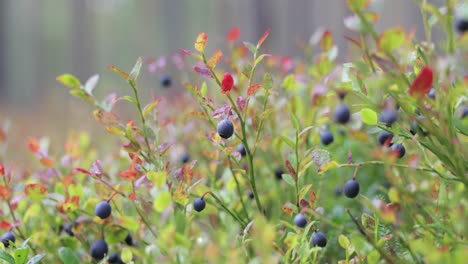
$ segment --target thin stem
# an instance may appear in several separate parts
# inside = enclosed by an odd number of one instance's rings
[[[232,165],[230,158],[228,159],[229,165],[229,166],[233,175],[234,180],[235,180],[237,192],[238,192],[239,197],[243,210],[244,213],[247,219],[247,222],[250,222],[249,215],[247,211],[245,203],[243,197],[239,182],[235,173],[233,170]]]
[[[426,167],[411,167],[407,165],[403,164],[393,163],[386,163],[383,161],[365,161],[363,162],[356,163],[350,164],[339,164],[339,167],[356,167],[368,165],[386,165],[396,167],[412,169],[420,171],[423,171],[434,172],[434,169]]]
[[[242,228],[245,228],[247,224],[238,216],[228,208],[227,208],[219,197],[218,197],[213,193],[209,191],[202,195],[201,199],[204,199],[205,196],[209,194],[213,197],[224,210],[228,213],[240,224],[241,224]]]
[[[135,202],[134,200],[133,202],[134,206],[138,214],[145,225],[155,238],[157,238],[157,236],[156,232],[152,229],[150,224],[149,223],[146,219],[144,215],[139,209],[136,203]]]

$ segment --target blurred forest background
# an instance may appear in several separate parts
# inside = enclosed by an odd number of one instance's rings
[[[340,49],[340,60],[346,60],[348,45],[342,35],[349,34],[343,24],[343,20],[349,13],[343,0],[234,0],[137,0],[0,0],[0,118],[11,118],[16,123],[23,119],[28,124],[33,116],[35,129],[41,121],[62,123],[61,127],[68,127],[76,121],[69,115],[78,115],[82,112],[92,118],[84,103],[68,95],[67,90],[55,81],[56,76],[63,73],[72,73],[84,81],[96,72],[102,76],[98,90],[104,89],[115,90],[120,94],[129,90],[116,74],[107,70],[106,65],[113,64],[124,70],[130,69],[138,56],[156,57],[176,51],[180,48],[193,49],[193,43],[198,33],[204,30],[210,37],[208,48],[211,52],[216,46],[223,47],[224,36],[233,25],[241,28],[241,40],[255,42],[268,27],[272,29],[266,45],[267,49],[283,55],[300,56],[300,50],[297,46],[297,41],[307,42],[318,26],[331,30]],[[376,27],[380,30],[397,25],[403,25],[407,30],[416,29],[417,38],[423,38],[423,26],[419,9],[414,0],[381,0],[379,6],[382,15]],[[159,80],[157,76],[144,77],[144,89],[154,89],[158,94]],[[443,0],[431,0],[437,5],[442,4]]]

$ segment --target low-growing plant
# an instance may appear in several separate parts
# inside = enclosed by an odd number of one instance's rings
[[[319,29],[303,47],[304,59],[261,53],[271,30],[266,31],[256,43],[239,42],[240,30],[234,26],[225,37],[227,46],[209,51],[207,33],[197,35],[193,50],[182,49],[171,58],[180,75],[167,73],[165,56],[156,60],[139,58],[129,73],[109,65],[128,85],[131,96],[111,94],[100,100],[94,91],[100,76],[95,75],[83,83],[71,74],[59,75],[57,80],[69,88],[72,95],[91,103],[94,117],[111,134],[119,138],[118,147],[103,153],[97,151],[106,140],[94,142],[86,133],[72,133],[61,151],[49,151],[49,139],[30,137],[27,146],[38,162],[34,171],[22,169],[1,153],[0,174],[3,179],[0,192],[4,205],[0,258],[10,263],[25,263],[30,248],[35,255],[27,264],[42,260],[66,263],[98,262],[103,263],[403,263],[463,263],[466,249],[468,162],[467,75],[468,35],[464,26],[468,18],[468,5],[447,0],[444,7],[438,8],[424,0],[417,1],[423,18],[426,40],[420,41],[399,26],[378,33],[373,26],[378,17],[374,1],[348,1],[352,14],[343,21],[354,34],[344,36],[353,46],[353,61],[337,62],[338,49],[331,31]],[[149,98],[137,82],[146,64],[150,74],[160,74],[160,86],[176,96]],[[137,118],[125,120],[115,106],[123,101],[135,107]],[[447,37],[438,44],[431,41],[434,28],[440,29]],[[6,149],[7,130],[0,129],[0,149]]]

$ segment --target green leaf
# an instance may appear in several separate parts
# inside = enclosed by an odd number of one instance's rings
[[[132,261],[133,255],[131,250],[127,247],[123,248],[123,249],[121,253],[121,258],[124,263],[128,263]]]
[[[122,96],[121,99],[132,103],[134,104],[138,104],[137,103],[136,99],[130,96],[126,95],[124,96]]]
[[[263,79],[263,86],[265,90],[268,90],[272,88],[273,84],[272,76],[268,73],[265,73]]]
[[[81,85],[79,79],[74,76],[70,74],[63,74],[59,76],[55,79],[64,85],[70,88],[75,89],[80,89]]]
[[[367,108],[365,108],[361,110],[361,118],[364,123],[368,125],[376,125],[378,121],[378,117],[376,112],[371,109]]]
[[[153,171],[149,171],[147,174],[147,178],[151,181],[153,182],[156,187],[161,188],[165,183],[167,178],[167,174],[166,171],[161,171],[157,172]]]
[[[66,247],[61,247],[58,252],[60,260],[65,264],[79,264],[80,262],[79,260],[72,250]]]
[[[14,256],[16,264],[23,264],[25,263],[29,252],[29,248],[25,247],[23,248],[17,248],[14,252]]]
[[[118,225],[109,225],[105,227],[106,235],[106,242],[110,244],[116,244],[125,240],[125,239],[128,234],[128,230]]]
[[[161,213],[162,212],[170,205],[172,201],[171,194],[168,192],[161,192],[156,198],[153,206],[156,211]]]
[[[295,129],[296,129],[296,132],[299,133],[300,127],[299,122],[295,114],[294,113],[290,113],[290,117]]]
[[[318,174],[322,174],[327,171],[331,169],[334,169],[339,167],[339,164],[335,161],[331,160],[333,161],[330,161],[320,167],[319,170]]]
[[[279,137],[289,146],[293,149],[295,148],[295,145],[293,141],[287,137],[282,135]]]
[[[268,54],[263,54],[259,56],[258,56],[254,63],[254,66],[258,65],[265,57],[272,56]]]
[[[350,243],[349,239],[345,236],[341,234],[342,235],[339,235],[338,241],[341,247],[345,249],[347,249],[349,247]]]
[[[26,263],[29,264],[34,264],[38,263],[44,258],[46,254],[39,254],[34,256]]]
[[[346,2],[351,11],[355,12],[360,11],[361,11],[366,8],[369,4],[370,0],[346,0]]]
[[[89,94],[92,94],[92,92],[96,86],[99,80],[99,75],[97,74],[89,78],[86,82],[84,86],[84,90]]]
[[[137,61],[131,71],[129,77],[129,81],[135,82],[137,79],[140,73],[140,68],[141,70],[142,64],[143,62],[141,57],[140,56],[137,60]]]
[[[286,76],[284,80],[283,81],[282,85],[286,91],[287,90],[290,91],[296,89],[297,84],[296,82],[293,74],[289,74],[291,75]]]
[[[71,95],[89,102],[94,104],[95,101],[94,98],[89,95],[85,90],[79,89],[74,89],[69,91]]]
[[[282,174],[282,179],[288,184],[292,186],[295,186],[295,181],[293,177],[291,176],[293,175],[287,174]]]
[[[243,43],[249,50],[252,54],[256,53],[257,49],[257,47],[253,44],[249,42],[243,42]]]
[[[367,263],[371,264],[375,264],[378,263],[379,259],[380,259],[380,255],[378,251],[376,250],[374,250],[368,254],[367,259]]]
[[[15,260],[10,254],[3,250],[0,250],[0,259],[5,261],[11,264],[15,264]]]
[[[206,82],[203,82],[201,87],[200,90],[200,94],[204,97],[206,97],[207,93],[207,86]]]
[[[146,117],[160,102],[162,98],[159,98],[157,99],[151,103],[150,103],[144,107],[143,112],[143,116]]]
[[[398,48],[404,43],[406,36],[403,27],[400,27],[396,28],[388,29],[379,36],[377,43],[379,49],[385,52],[390,52]]]

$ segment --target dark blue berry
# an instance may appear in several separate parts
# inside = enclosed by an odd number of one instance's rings
[[[391,148],[391,152],[399,158],[402,158],[405,154],[406,151],[404,146],[401,144],[393,144]]]
[[[351,198],[355,198],[359,193],[360,187],[358,182],[354,179],[347,181],[344,186],[343,191],[346,197]]]
[[[395,122],[397,121],[397,112],[396,110],[387,108],[388,109],[385,109],[380,113],[378,118],[380,122],[384,123],[386,126],[390,126]]]
[[[206,203],[204,199],[200,198],[196,198],[193,204],[193,206],[195,211],[200,212],[206,207]]]
[[[124,264],[124,263],[121,259],[121,257],[119,253],[114,252],[110,254],[109,253],[108,259],[108,263],[111,264]]]
[[[334,140],[334,137],[331,131],[327,130],[325,130],[320,133],[320,139],[322,144],[326,146],[327,145],[331,144]]]
[[[218,123],[217,127],[217,131],[220,137],[227,139],[231,137],[233,135],[234,131],[234,127],[232,123],[229,119],[224,119]]]
[[[462,119],[468,116],[468,106],[465,106],[463,109],[461,116]]]
[[[350,111],[347,105],[343,104],[339,104],[335,109],[334,116],[336,122],[342,124],[346,124],[350,119]]]
[[[320,247],[325,247],[327,243],[327,239],[325,235],[321,232],[317,232],[317,231],[313,233],[311,241],[313,247],[317,246]]]
[[[189,162],[190,159],[190,155],[188,153],[184,153],[181,158],[182,159],[180,159],[182,163],[186,163]]]
[[[169,75],[165,74],[161,76],[161,78],[160,83],[161,81],[161,86],[162,86],[166,88],[170,87],[172,83],[171,77]]]
[[[10,243],[14,243],[16,240],[16,239],[12,231],[8,231],[8,232],[3,234],[0,238],[1,242],[4,244],[5,248],[8,248],[10,244]]]
[[[434,88],[433,89],[432,87],[428,93],[428,97],[432,99],[435,99],[436,95],[436,92]]]
[[[238,145],[236,151],[240,153],[243,158],[246,154],[246,151],[244,146],[242,143]]]
[[[336,196],[340,196],[342,193],[342,188],[340,187],[336,187],[334,190],[334,192]]]
[[[278,167],[275,171],[275,175],[278,180],[281,180],[282,179],[282,175],[284,172],[282,168],[280,167]]]
[[[94,259],[99,260],[103,259],[108,252],[108,247],[107,243],[103,240],[98,240],[94,242],[93,243],[90,248],[90,254]]]
[[[392,133],[384,130],[379,133],[377,137],[379,144],[383,146],[384,145],[390,145],[391,141],[392,141],[393,135]]]
[[[95,215],[102,219],[104,219],[110,216],[111,214],[112,209],[110,205],[107,201],[102,201],[98,203],[95,208]]]
[[[468,20],[466,19],[457,18],[455,21],[455,27],[458,32],[462,34],[468,31]]]
[[[134,245],[133,240],[133,239],[130,233],[128,233],[128,234],[124,241],[125,241],[126,244],[130,246]]]
[[[73,225],[70,223],[65,223],[63,227],[63,230],[70,236],[74,236],[74,234],[73,229],[72,231]]]
[[[307,219],[305,215],[301,213],[297,214],[294,218],[294,224],[299,227],[302,228],[304,228],[307,224]]]
[[[250,200],[254,199],[254,193],[253,192],[249,192],[248,195],[249,199],[252,199]]]

